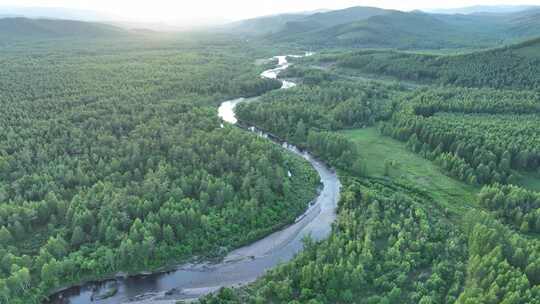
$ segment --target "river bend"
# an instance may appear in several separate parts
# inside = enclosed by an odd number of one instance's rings
[[[303,247],[302,239],[308,235],[317,241],[325,238],[331,233],[331,226],[336,217],[336,211],[341,185],[335,172],[309,154],[289,144],[279,141],[251,126],[247,131],[252,131],[275,142],[291,152],[301,156],[310,162],[319,175],[322,183],[321,191],[302,216],[298,217],[295,223],[247,246],[231,251],[220,263],[204,263],[179,265],[176,269],[168,272],[117,278],[113,280],[86,284],[81,287],[74,287],[54,295],[51,303],[60,304],[88,304],[92,303],[107,304],[130,303],[144,304],[148,303],[173,304],[178,300],[191,300],[217,290],[222,287],[233,287],[253,282],[268,270],[281,263],[291,260]],[[224,101],[218,109],[218,114],[225,123],[237,124],[234,108],[238,103],[256,101],[256,97],[247,99],[242,98]],[[260,77],[277,79],[280,72],[291,66],[286,58],[299,56],[275,56],[278,61],[277,67],[263,72]],[[113,296],[96,301],[96,296],[111,290],[111,284],[117,291]],[[297,84],[282,79],[282,90],[293,87]]]

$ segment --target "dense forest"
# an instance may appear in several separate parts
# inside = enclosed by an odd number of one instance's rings
[[[245,298],[239,297],[228,303],[402,303],[453,303],[459,296],[465,277],[465,250],[466,242],[450,224],[430,214],[441,211],[424,209],[429,204],[420,197],[397,185],[362,181],[351,178],[347,182],[340,201],[338,221],[330,238],[320,244],[307,243],[306,248],[295,260],[272,271],[248,290]],[[201,303],[224,303],[204,299]]]
[[[98,23],[94,23],[71,20],[32,19],[20,17],[14,17],[10,18],[0,18],[0,37],[4,42],[11,41],[26,41],[29,39],[54,39],[71,37],[72,38],[86,39],[94,37],[104,37],[117,38],[130,35],[129,31],[119,27]]]
[[[390,51],[361,51],[339,56],[337,62],[340,67],[355,69],[362,72],[371,74],[391,76],[401,79],[429,83],[470,87],[488,87],[500,89],[532,89],[537,90],[540,85],[540,38],[520,44],[487,51],[476,52],[468,54],[447,56],[409,53]]]
[[[469,235],[468,242],[469,257],[467,263],[467,280],[463,291],[456,303],[540,303],[540,258],[539,254],[540,246],[538,239],[530,239],[513,232],[487,214],[474,212],[466,216],[470,222],[466,231]]]
[[[318,241],[306,236],[303,250],[287,263],[280,264],[253,283],[237,288],[224,288],[199,300],[200,304],[245,303],[354,303],[363,304],[418,303],[423,304],[462,303],[540,304],[540,191],[540,117],[540,40],[465,53],[433,54],[421,49],[494,47],[502,42],[537,35],[537,11],[489,16],[455,16],[365,8],[355,8],[330,12],[273,16],[244,22],[251,27],[234,35],[222,31],[178,34],[125,31],[112,26],[80,22],[0,19],[0,24],[9,25],[0,35],[19,37],[27,32],[38,33],[30,39],[8,39],[0,42],[0,234],[0,304],[43,303],[54,291],[88,281],[157,270],[165,270],[185,261],[215,261],[239,246],[249,244],[294,222],[304,212],[322,184],[310,164],[263,137],[220,121],[216,110],[221,101],[239,97],[261,96],[235,108],[240,125],[255,126],[310,153],[337,173],[342,185],[335,223],[328,238]],[[379,175],[370,171],[366,146],[354,141],[350,133],[367,130],[377,139],[385,138],[413,157],[420,165],[410,166],[390,149],[372,152],[384,154]],[[289,59],[293,66],[279,75],[299,85],[283,91],[279,80],[259,77],[262,71],[274,67],[277,61],[261,59],[305,48],[318,47],[315,57]],[[425,180],[434,178],[433,172],[453,182],[437,188]],[[414,51],[339,49],[335,47],[367,47],[406,48]],[[406,170],[418,170],[416,179],[401,178]]]
[[[472,211],[464,216],[461,230],[447,220],[441,211],[432,208],[429,199],[408,188],[378,181],[366,182],[349,178],[340,203],[340,215],[332,235],[328,240],[317,244],[307,241],[305,250],[291,262],[276,269],[254,284],[241,290],[222,289],[219,293],[200,300],[204,304],[235,303],[410,303],[540,303],[540,242],[524,238],[505,227],[488,215],[478,211]]]
[[[304,85],[289,91],[277,91],[264,95],[259,103],[240,104],[236,112],[241,120],[257,122],[262,127],[274,131],[279,135],[288,138],[296,133],[298,126],[318,130],[334,130],[371,125],[376,121],[391,114],[392,106],[391,98],[392,90],[385,89],[383,85],[373,84],[359,85],[349,81],[332,81],[316,85]]]
[[[438,163],[453,176],[470,184],[516,183],[517,171],[538,171],[540,165],[539,118],[536,112],[540,101],[538,93],[524,91],[518,92],[487,89],[470,89],[450,88],[419,90],[404,97],[407,101],[403,111],[394,114],[390,121],[382,125],[382,133],[407,142],[411,149]]]
[[[280,82],[255,77],[263,67],[245,63],[245,53],[235,52],[236,45],[207,45],[194,41],[177,50],[176,41],[131,41],[130,46],[141,44],[140,50],[89,43],[84,53],[68,48],[43,54],[9,52],[2,60],[0,97],[3,107],[0,117],[0,251],[2,265],[0,269],[0,303],[39,303],[50,291],[88,279],[98,278],[122,271],[150,270],[199,255],[219,256],[234,248],[255,240],[295,220],[314,196],[319,182],[317,174],[304,160],[286,153],[277,145],[233,127],[221,125],[215,106],[220,101],[230,97],[255,95],[280,86]],[[157,43],[150,49],[145,43]]]
[[[529,232],[540,233],[540,193],[531,191],[511,185],[502,186],[500,185],[494,185],[483,188],[479,198],[480,205],[494,212],[499,217],[512,224],[522,232],[527,233]]]
[[[313,68],[313,59],[305,59],[283,76],[298,78],[304,84],[285,92],[272,92],[264,95],[259,102],[240,105],[236,111],[240,119],[267,129],[290,141],[314,151],[336,140],[342,142],[339,148],[318,155],[337,168],[344,183],[337,222],[329,239],[318,243],[306,240],[306,249],[291,262],[275,269],[252,285],[239,289],[224,289],[199,301],[204,304],[225,303],[522,303],[540,303],[540,243],[537,238],[539,198],[537,193],[511,184],[524,172],[537,171],[539,166],[538,127],[539,92],[482,88],[432,87],[414,88],[409,92],[398,85],[356,77],[338,77],[339,70]],[[382,136],[388,135],[405,142],[408,148],[432,161],[448,174],[475,186],[486,185],[473,200],[464,203],[468,208],[451,213],[435,201],[436,193],[422,191],[414,184],[402,184],[388,174],[385,178],[371,177],[362,156],[362,149],[336,131],[378,125]],[[350,116],[336,115],[336,109],[345,104]],[[354,89],[343,89],[336,95],[334,88],[344,88],[345,83]],[[337,161],[345,155],[355,163]],[[355,104],[351,102],[348,92],[357,97]]]
[[[341,167],[360,173],[362,169],[358,158],[357,147],[338,134],[329,132],[341,129],[367,126],[372,125],[378,120],[389,117],[394,106],[390,98],[401,90],[400,87],[383,85],[375,83],[361,84],[349,81],[335,80],[325,80],[324,72],[319,81],[308,83],[287,91],[274,91],[262,96],[260,102],[240,104],[235,111],[241,121],[252,123],[275,134],[280,137],[297,145],[308,149],[315,155],[324,159],[334,166]],[[293,72],[295,76],[299,76],[297,72]],[[313,75],[312,71],[306,74]]]

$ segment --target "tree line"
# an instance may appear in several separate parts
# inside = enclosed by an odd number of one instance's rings
[[[515,183],[518,176],[515,171],[537,171],[540,167],[539,117],[535,112],[540,101],[537,94],[532,92],[515,93],[507,91],[498,91],[486,89],[433,89],[415,92],[404,98],[407,102],[403,105],[403,110],[396,112],[390,120],[381,126],[383,133],[406,142],[411,149],[436,162],[453,176],[470,184]],[[513,104],[513,111],[506,111]]]

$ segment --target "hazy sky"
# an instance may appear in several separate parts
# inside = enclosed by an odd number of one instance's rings
[[[428,0],[0,0],[0,6],[23,6],[62,7],[95,10],[108,13],[125,19],[141,21],[162,22],[203,19],[218,19],[233,20],[278,13],[322,9],[334,9],[355,6],[373,6],[406,10],[433,8],[450,8],[474,5],[519,4],[540,4],[540,0],[448,0],[444,1]]]

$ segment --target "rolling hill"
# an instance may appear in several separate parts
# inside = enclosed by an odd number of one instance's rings
[[[472,45],[479,47],[492,45],[495,41],[489,37],[485,37],[473,31],[467,31],[458,29],[450,23],[433,15],[417,12],[408,13],[396,11],[389,11],[384,14],[376,15],[357,21],[345,23],[312,31],[308,34],[304,32],[293,32],[289,34],[281,33],[274,38],[279,41],[298,42],[315,47],[331,47],[336,46],[340,47],[389,48],[431,48],[468,47]]]
[[[257,33],[275,42],[296,43],[312,48],[326,48],[330,47],[420,49],[461,48],[485,48],[518,42],[540,36],[540,10],[535,7],[522,7],[497,11],[501,13],[445,14],[425,13],[420,11],[406,12],[369,7],[353,7],[347,9],[304,15],[282,15],[253,19],[238,23],[235,31],[240,33],[244,32]]]
[[[343,67],[352,68],[365,73],[390,76],[400,79],[447,85],[454,85],[466,87],[486,87],[512,89],[526,89],[537,90],[540,86],[540,38],[511,46],[466,54],[449,56],[442,56],[423,54],[407,53],[392,51],[361,51],[346,55],[339,60],[339,66]]]
[[[315,30],[320,30],[330,27],[360,20],[364,20],[372,16],[388,14],[393,11],[372,7],[353,7],[345,9],[330,11],[325,11],[313,13],[281,14],[282,15],[267,16],[245,20],[233,23],[225,28],[238,33],[247,34],[256,34],[260,35],[277,34],[277,36],[287,33],[304,33]]]
[[[96,23],[67,20],[37,19],[31,19],[18,17],[16,18],[6,18],[0,19],[0,39],[5,40],[45,39],[52,39],[72,37],[86,38],[103,37],[108,37],[127,34],[128,32],[120,28],[111,25]]]
[[[279,15],[267,16],[249,19],[236,22],[227,25],[223,28],[227,31],[230,31],[236,33],[251,35],[263,35],[270,34],[282,31],[287,23],[302,19],[307,15],[301,14],[281,14]]]
[[[101,22],[107,20],[113,20],[117,17],[105,13],[89,10],[78,9],[58,7],[36,7],[14,6],[0,6],[0,16],[7,17],[41,18],[46,19],[54,19],[73,20],[93,22]]]
[[[472,6],[459,8],[447,9],[442,9],[428,10],[425,12],[440,14],[505,14],[518,12],[525,11],[530,9],[539,8],[539,6],[527,5],[478,5]]]
[[[534,37],[539,36],[540,30],[540,8],[530,10],[514,14],[508,17],[508,22],[510,25],[508,32],[511,34],[522,36]]]
[[[371,17],[389,14],[394,11],[371,7],[352,7],[350,8],[321,13],[317,13],[306,17],[286,25],[286,30],[294,29],[294,27],[298,27],[316,29],[321,29],[340,25],[367,19]]]

